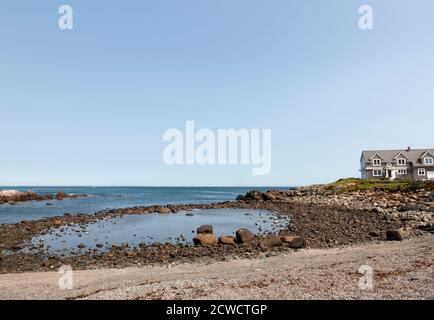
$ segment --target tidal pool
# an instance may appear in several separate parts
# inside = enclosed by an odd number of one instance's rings
[[[150,213],[139,215],[130,215],[102,220],[85,225],[70,225],[51,230],[48,234],[35,237],[31,240],[31,248],[40,250],[42,248],[49,254],[66,254],[74,252],[84,252],[90,250],[107,251],[114,244],[128,243],[129,247],[135,247],[141,244],[164,243],[172,243],[191,244],[197,228],[202,225],[208,224],[213,226],[213,233],[218,237],[224,235],[235,235],[235,231],[240,228],[246,228],[259,235],[274,232],[278,232],[288,225],[289,219],[285,216],[278,217],[275,213],[263,210],[231,209],[209,209],[205,210],[194,210],[190,212],[183,211],[168,214]]]

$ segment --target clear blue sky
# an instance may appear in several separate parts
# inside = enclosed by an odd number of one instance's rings
[[[1,123],[0,185],[295,185],[324,182],[347,176],[358,176],[361,149],[419,147],[434,147],[434,2],[430,0],[305,0],[225,0],[67,1],[1,0],[0,5],[0,110]],[[163,132],[169,128],[183,128],[186,120],[194,120],[199,128],[272,128],[272,171],[267,176],[252,176],[250,166],[167,166],[162,160]],[[58,9],[61,4],[70,4],[74,10],[74,31],[62,31],[57,28]],[[361,31],[358,27],[358,7],[368,3],[374,8],[374,31]]]

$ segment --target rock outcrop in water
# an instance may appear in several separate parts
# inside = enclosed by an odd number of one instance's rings
[[[29,201],[43,201],[57,199],[55,200],[60,200],[72,198],[87,197],[87,195],[81,194],[76,195],[72,194],[68,194],[61,192],[56,193],[55,195],[51,194],[38,194],[30,190],[23,192],[15,190],[5,190],[0,192],[0,204],[6,202],[12,204],[16,202]]]
[[[203,225],[197,228],[197,234],[211,234],[213,233],[213,229],[212,225]]]

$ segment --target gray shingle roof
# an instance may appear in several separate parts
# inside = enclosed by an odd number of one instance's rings
[[[406,148],[401,150],[367,150],[362,152],[362,156],[367,162],[373,155],[377,154],[386,162],[392,162],[396,156],[400,153],[406,157],[408,161],[413,162],[411,163],[416,164],[418,159],[425,153],[428,152],[434,156],[434,149],[410,149],[409,152]]]

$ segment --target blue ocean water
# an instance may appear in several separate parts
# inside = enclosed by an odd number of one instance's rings
[[[87,194],[91,197],[71,199],[59,201],[54,200],[46,201],[35,201],[16,203],[15,205],[5,204],[0,205],[0,224],[7,223],[15,223],[24,220],[32,220],[61,215],[65,213],[75,214],[79,213],[92,214],[103,209],[122,208],[137,206],[191,203],[204,203],[234,200],[237,195],[245,193],[253,189],[263,191],[274,189],[288,189],[289,187],[282,188],[270,187],[32,187],[0,187],[0,190],[17,190],[22,191],[31,190],[39,194],[63,192],[70,194]]]

